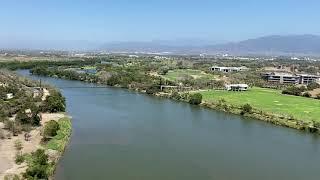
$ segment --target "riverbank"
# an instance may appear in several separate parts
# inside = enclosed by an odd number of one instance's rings
[[[320,133],[320,128],[315,126],[316,122],[312,121],[304,121],[297,119],[292,116],[285,115],[281,115],[274,113],[267,112],[263,110],[253,107],[251,111],[243,114],[243,105],[228,102],[223,99],[222,100],[210,101],[206,100],[202,100],[202,103],[198,105],[204,107],[211,109],[222,111],[246,117],[252,118],[270,123],[281,126],[295,129],[299,130],[303,130],[307,131],[311,133]],[[188,103],[188,95],[184,95],[181,93],[177,99],[177,93],[173,94],[174,93],[156,93],[155,96],[172,99]],[[198,91],[201,93],[205,93],[207,91]]]
[[[6,177],[13,177],[16,175],[22,178],[28,167],[30,167],[30,163],[26,160],[21,163],[16,163],[16,159],[17,151],[15,146],[16,142],[21,142],[21,146],[22,148],[20,153],[25,157],[29,156],[33,152],[34,152],[38,149],[45,149],[49,157],[51,162],[55,164],[62,154],[62,150],[66,147],[68,141],[71,134],[71,123],[70,119],[66,114],[62,113],[41,113],[41,126],[37,127],[30,131],[30,136],[27,141],[23,134],[19,134],[18,136],[13,136],[9,139],[0,139],[0,179],[4,179]],[[60,124],[64,124],[64,120],[68,122],[68,126],[61,126],[60,131],[63,131],[63,133],[58,133],[52,140],[47,143],[43,143],[43,130],[47,122],[52,120],[56,121]],[[55,139],[62,139],[61,147],[60,145],[58,153],[55,153],[56,149],[48,145],[53,144],[58,140]]]
[[[304,112],[309,110],[300,110],[303,112],[297,113],[300,115],[295,117],[296,111],[289,107],[279,110],[282,112],[268,111],[264,110],[266,109],[261,108],[255,104],[251,104],[242,99],[241,96],[237,99],[241,99],[241,104],[232,103],[231,101],[220,101],[219,98],[213,101],[203,100],[201,105],[212,109],[219,110],[253,118],[274,124],[292,128],[300,130],[307,130],[310,132],[320,132],[320,127],[318,121],[310,120],[310,118],[302,119],[299,117],[305,117]],[[176,92],[175,91],[167,93],[159,92],[160,90],[151,87],[147,88],[138,86],[134,83],[127,86],[121,86],[117,84],[107,83],[109,85],[113,87],[119,87],[124,88],[135,91],[152,95],[174,99],[176,100],[189,102],[188,95],[194,93],[199,92],[203,94],[205,91]],[[249,103],[252,107],[252,112],[243,114],[241,108],[245,103]],[[59,72],[59,76],[54,77],[69,79],[68,76],[64,76],[64,72]],[[87,78],[76,79],[82,81],[87,82]],[[291,102],[284,101],[281,105],[282,106]],[[264,103],[263,99],[260,99],[260,104]],[[285,97],[286,96],[281,94],[279,98]],[[280,103],[273,102],[280,107],[280,104]],[[289,111],[295,113],[294,115],[288,113]],[[106,84],[101,82],[97,84]],[[306,98],[300,97],[301,100]],[[292,98],[298,98],[293,96],[292,96]],[[300,104],[304,104],[301,101]],[[43,75],[48,74],[47,72]]]

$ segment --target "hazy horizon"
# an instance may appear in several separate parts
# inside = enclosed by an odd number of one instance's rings
[[[0,29],[0,41],[18,41],[16,42],[41,41],[53,42],[58,41],[86,41],[94,43],[100,43],[124,41],[143,41],[189,39],[205,40],[220,43],[237,41],[271,35],[312,34],[320,35],[320,26],[317,22],[320,16],[317,12],[320,5],[319,1],[312,0],[305,2],[298,0],[285,0],[255,1],[251,0],[237,1],[232,0],[220,1],[204,0],[200,2],[191,0],[164,0],[160,1],[140,0],[130,3],[126,0],[96,0],[90,1],[80,0],[76,3],[62,0],[50,1],[33,0],[27,1],[12,0],[1,2],[0,9],[0,20],[3,28]]]

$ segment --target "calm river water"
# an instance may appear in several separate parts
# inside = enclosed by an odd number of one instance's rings
[[[41,77],[42,80],[61,89],[67,101],[68,112],[73,118],[73,132],[70,144],[60,162],[55,177],[58,180],[166,180],[274,180],[278,179],[285,180],[320,180],[320,136],[300,132],[296,130],[274,126],[270,124],[250,119],[245,119],[239,116],[202,108],[166,99],[162,99],[117,88],[89,88],[98,86],[81,82]],[[28,76],[27,71],[18,71],[22,74]],[[31,76],[36,80],[40,77]]]

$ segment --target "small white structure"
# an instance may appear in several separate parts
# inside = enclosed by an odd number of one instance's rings
[[[40,90],[36,89],[34,89],[33,92],[33,98],[36,98],[40,96],[41,94]]]
[[[6,94],[6,99],[8,100],[13,98],[13,93],[10,93]]]
[[[242,66],[244,67],[222,67],[214,66],[210,68],[212,72],[213,71],[220,72],[228,73],[233,72],[248,71],[249,69],[249,68]]]
[[[247,91],[249,87],[247,84],[228,84],[230,85],[226,85],[225,87],[227,91]]]

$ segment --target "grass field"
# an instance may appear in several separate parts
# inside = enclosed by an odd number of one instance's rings
[[[194,78],[195,79],[214,79],[215,77],[214,75],[210,74],[208,74],[200,70],[186,69],[176,69],[174,70],[170,70],[164,77],[172,81],[175,81],[185,77],[186,76],[190,76]]]
[[[216,101],[223,98],[228,104],[241,105],[248,103],[253,107],[260,110],[271,113],[282,115],[292,116],[297,119],[306,121],[315,120],[320,122],[320,100],[313,99],[309,98],[285,95],[282,95],[280,91],[276,90],[260,88],[253,88],[246,92],[239,92],[217,91],[213,90],[200,93],[203,95],[203,100],[209,102]]]

